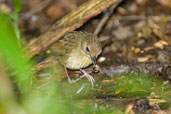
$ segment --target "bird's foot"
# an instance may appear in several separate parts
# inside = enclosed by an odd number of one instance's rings
[[[82,80],[80,79],[84,77],[79,77],[81,78],[78,78],[74,80],[73,80],[69,78],[68,79],[69,84],[70,83],[74,83],[80,80]]]
[[[93,88],[95,81],[93,77],[85,71],[81,69],[80,70],[83,74],[80,78],[86,77],[90,82],[92,85]]]
[[[84,74],[75,80],[70,79],[69,75],[68,74],[67,69],[65,67],[65,72],[68,79],[69,84],[70,83],[74,83],[80,80],[85,77],[89,80],[93,88],[95,82],[94,78],[89,74],[85,71],[81,69],[79,70]]]

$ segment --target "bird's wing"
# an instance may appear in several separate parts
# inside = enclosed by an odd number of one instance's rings
[[[61,42],[57,41],[57,42],[53,44],[50,48],[50,49],[52,52],[52,54],[60,56],[63,56],[65,53],[63,45]]]
[[[50,47],[50,50],[56,55],[61,56],[65,56],[71,52],[73,48],[74,49],[75,48],[77,44],[76,37],[74,34],[67,34],[63,37]]]

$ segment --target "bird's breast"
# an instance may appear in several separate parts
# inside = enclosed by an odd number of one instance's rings
[[[69,54],[68,60],[67,58],[65,65],[67,68],[75,70],[87,67],[88,66],[91,64],[92,64],[92,62],[91,58],[84,54],[78,51],[74,51],[76,52],[71,52],[73,53]]]

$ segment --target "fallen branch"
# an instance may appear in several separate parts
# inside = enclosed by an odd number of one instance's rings
[[[65,16],[54,24],[50,29],[50,30],[46,32],[37,38],[33,39],[26,47],[29,51],[30,57],[31,57],[37,54],[51,44],[56,41],[61,37],[67,32],[69,32],[74,30],[77,28],[78,28],[83,25],[86,21],[102,12],[104,10],[113,4],[117,4],[121,2],[123,0],[89,0],[89,1],[80,6],[79,8]]]

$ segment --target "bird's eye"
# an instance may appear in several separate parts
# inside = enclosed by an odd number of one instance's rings
[[[89,48],[87,47],[86,46],[86,51],[89,52]]]

